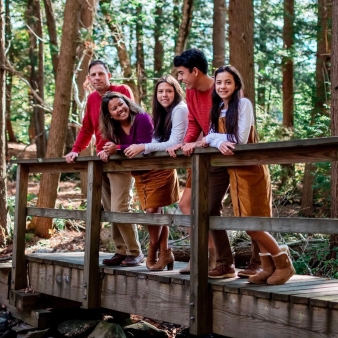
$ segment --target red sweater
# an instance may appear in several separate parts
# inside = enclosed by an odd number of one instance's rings
[[[77,137],[72,149],[73,152],[79,153],[88,146],[92,137],[94,133],[96,140],[96,145],[101,142],[102,138],[99,129],[99,120],[101,105],[102,97],[96,90],[88,96],[86,107],[86,112],[82,122],[82,126]],[[112,91],[120,93],[125,95],[133,100],[134,100],[133,94],[129,86],[125,85],[111,85],[107,91]]]
[[[183,142],[194,142],[199,138],[201,131],[205,135],[209,133],[210,123],[209,117],[212,104],[211,94],[214,87],[213,85],[209,90],[205,91],[199,91],[195,89],[186,89],[186,100],[189,112],[188,115],[188,126],[186,134]]]

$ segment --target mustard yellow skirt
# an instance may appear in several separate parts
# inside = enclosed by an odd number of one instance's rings
[[[179,200],[179,185],[176,170],[167,169],[169,170],[152,170],[138,174],[135,172],[131,173],[135,179],[135,185],[139,200],[143,209],[144,210],[148,208],[157,208],[173,204]]]

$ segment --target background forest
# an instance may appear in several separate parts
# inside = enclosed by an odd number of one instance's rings
[[[1,141],[0,224],[2,228],[1,243],[6,245],[10,239],[14,198],[6,195],[6,180],[15,182],[15,166],[9,163],[9,143],[36,144],[36,157],[61,157],[70,150],[81,124],[88,92],[83,87],[90,59],[102,59],[108,62],[114,83],[126,83],[132,88],[135,98],[147,111],[151,110],[151,99],[156,78],[173,71],[172,58],[187,48],[200,48],[209,60],[209,73],[219,66],[230,63],[239,69],[245,79],[245,94],[254,104],[258,130],[261,142],[324,137],[338,134],[334,116],[338,116],[337,105],[330,107],[335,97],[331,93],[333,29],[338,13],[337,0],[119,0],[0,0],[2,9],[1,72],[5,102],[2,102]],[[336,185],[329,184],[338,171],[328,163],[277,165],[270,166],[273,181],[275,216],[278,216],[281,207],[287,204],[298,205],[293,216],[320,217],[337,217]],[[325,266],[313,264],[319,257],[299,253],[298,273],[313,267],[323,275],[337,276],[336,247],[337,236],[310,236],[289,234],[282,241],[296,240],[308,244],[314,240],[314,252],[320,247],[322,257],[332,257]],[[54,207],[60,175],[33,178],[41,186],[37,206]],[[53,226],[50,219],[33,219],[29,228],[41,237],[49,237]],[[93,147],[89,147],[84,154],[93,154]],[[83,185],[82,193],[87,194]]]

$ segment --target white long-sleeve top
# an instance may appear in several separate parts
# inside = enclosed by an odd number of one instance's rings
[[[178,144],[182,142],[186,132],[188,123],[188,110],[187,106],[185,102],[181,101],[178,105],[175,106],[171,114],[172,127],[170,136],[168,141],[162,142],[157,141],[154,137],[152,140],[152,143],[145,144],[145,149],[144,154],[147,154],[151,152],[160,151],[165,151],[169,147]]]
[[[236,135],[231,134],[236,143],[243,144],[247,144],[248,140],[252,126],[254,126],[254,119],[253,108],[251,102],[246,98],[241,98],[239,103],[238,122],[238,141],[235,136]],[[215,133],[211,128],[209,133],[206,137],[206,142],[212,147],[219,148],[224,141],[231,142],[229,138],[229,134]],[[227,110],[221,110],[220,117],[226,116]]]

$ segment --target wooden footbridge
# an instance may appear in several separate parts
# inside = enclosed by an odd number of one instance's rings
[[[13,316],[21,319],[32,325],[43,327],[49,324],[50,307],[64,305],[88,309],[101,308],[140,315],[151,318],[188,326],[191,334],[215,333],[230,337],[338,337],[338,280],[296,275],[282,286],[253,285],[242,279],[207,280],[207,250],[208,228],[234,230],[260,230],[276,232],[323,233],[329,234],[337,233],[338,223],[336,219],[237,217],[207,217],[207,173],[209,166],[224,166],[338,161],[338,137],[327,138],[243,145],[238,145],[234,156],[223,156],[215,149],[199,149],[190,157],[179,156],[174,159],[162,152],[127,160],[123,155],[113,155],[107,164],[94,157],[79,157],[75,164],[67,164],[63,158],[50,159],[18,160],[13,260],[11,264],[0,264],[0,303],[7,305]],[[191,227],[191,276],[179,275],[180,263],[176,262],[174,271],[149,272],[144,265],[132,268],[108,267],[101,265],[102,259],[112,254],[99,253],[99,233],[101,221]],[[193,167],[192,200],[192,216],[101,212],[101,173],[113,171],[176,168]],[[42,173],[48,172],[88,172],[87,211],[27,207],[28,173]],[[34,216],[67,219],[80,219],[86,221],[86,244],[84,253],[25,254],[26,216]],[[50,301],[37,311],[36,304],[37,294],[21,292],[28,286]]]

